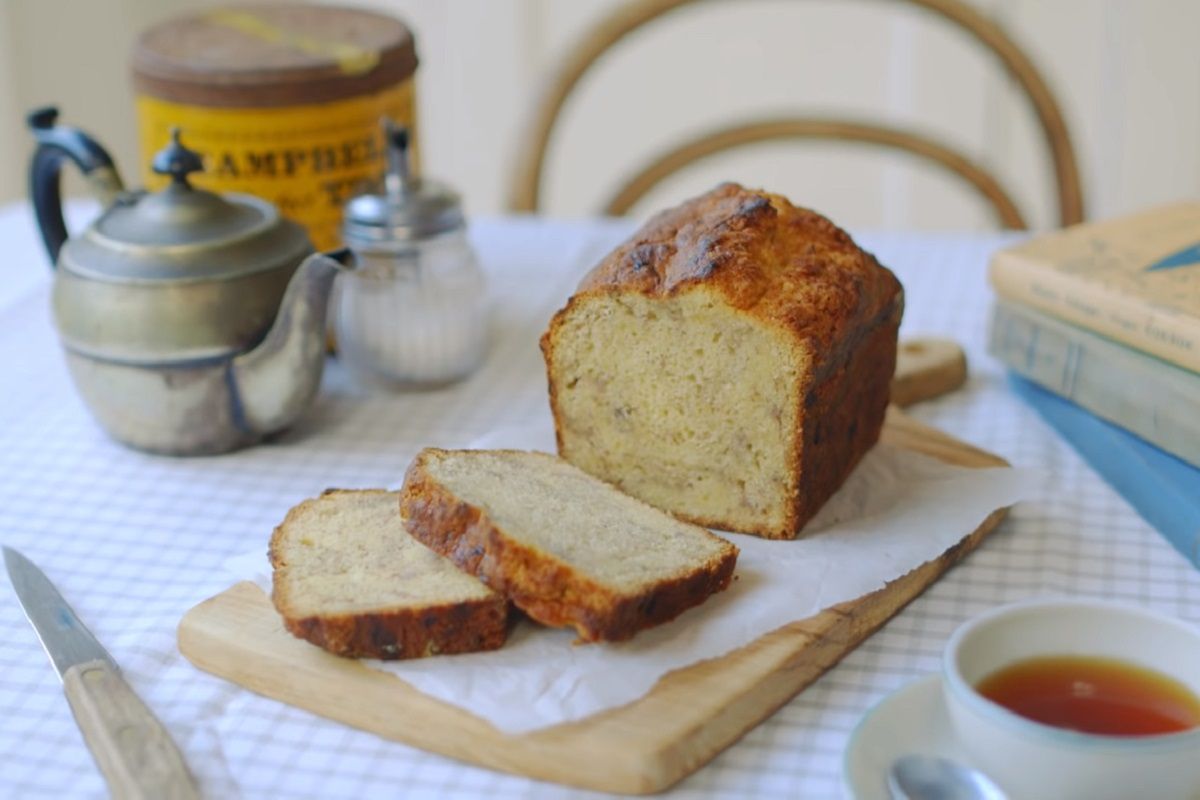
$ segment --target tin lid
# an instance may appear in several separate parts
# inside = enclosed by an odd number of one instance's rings
[[[143,32],[135,45],[132,66],[136,90],[164,100],[206,106],[231,107],[271,107],[328,102],[381,90],[413,76],[418,63],[412,34],[398,18],[353,8],[281,3],[266,5],[247,4],[214,9],[166,21]]]
[[[445,185],[413,176],[410,171],[408,130],[384,120],[388,166],[382,194],[363,194],[352,199],[346,206],[343,225],[343,240],[352,247],[393,242],[409,242],[450,232],[465,227],[459,195]]]

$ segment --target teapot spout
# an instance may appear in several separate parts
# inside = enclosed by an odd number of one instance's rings
[[[325,253],[313,253],[303,261],[289,282],[273,325],[264,339],[257,347],[236,357],[230,366],[229,381],[242,427],[262,437],[284,429],[297,419],[310,404],[320,385],[326,350],[326,321],[330,295],[337,272],[354,269],[354,258],[349,248]]]

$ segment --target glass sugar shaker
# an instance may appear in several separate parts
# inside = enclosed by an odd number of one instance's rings
[[[342,230],[343,242],[353,250],[361,266],[354,272],[339,277],[334,303],[335,332],[339,354],[354,375],[368,382],[399,388],[433,387],[463,378],[477,368],[484,357],[489,324],[489,303],[485,278],[466,236],[466,225],[458,195],[445,185],[410,174],[407,130],[384,121],[388,166],[382,194],[362,194],[346,205]]]

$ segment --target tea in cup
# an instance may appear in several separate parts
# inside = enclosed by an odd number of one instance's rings
[[[943,693],[954,733],[974,764],[989,774],[1015,800],[1049,798],[1057,800],[1197,800],[1200,796],[1200,630],[1181,621],[1138,608],[1084,599],[1035,601],[997,608],[966,623],[952,635],[943,657]]]

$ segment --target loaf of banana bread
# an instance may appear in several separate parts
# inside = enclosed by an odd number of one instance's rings
[[[576,294],[553,318],[541,340],[560,455],[581,468],[682,519],[712,527],[773,538],[793,538],[841,484],[880,434],[895,366],[897,337],[904,297],[898,280],[833,223],[815,212],[794,206],[781,196],[726,184],[654,217],[585,276]]]

